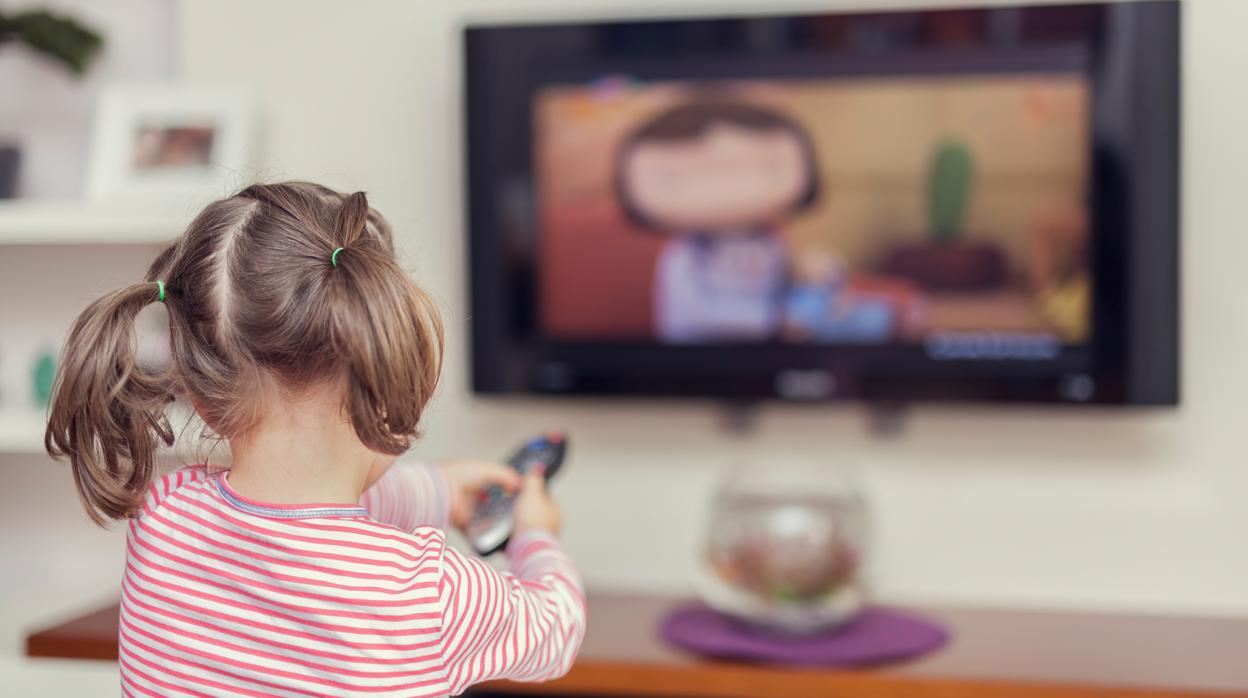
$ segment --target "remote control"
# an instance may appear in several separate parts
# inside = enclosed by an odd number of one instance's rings
[[[494,485],[482,491],[477,506],[465,528],[465,534],[476,552],[483,556],[489,555],[505,547],[510,538],[513,529],[512,508],[517,494],[505,492],[501,487]],[[535,469],[540,469],[547,481],[557,473],[564,459],[567,448],[567,439],[562,433],[548,433],[530,440],[506,461],[521,474],[525,475]]]

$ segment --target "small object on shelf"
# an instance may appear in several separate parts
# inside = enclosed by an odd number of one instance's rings
[[[6,327],[4,333],[0,334],[0,453],[41,453],[43,449],[43,435],[46,424],[46,410],[55,377],[56,343],[49,335]]]
[[[773,464],[736,471],[728,477],[715,498],[704,555],[704,571],[699,580],[699,591],[704,601],[715,609],[753,625],[780,632],[797,634],[822,632],[848,622],[863,608],[865,593],[862,566],[865,551],[866,505],[855,483],[845,469]]]
[[[8,199],[16,196],[22,153],[19,146],[13,143],[0,143],[0,199]]]
[[[94,130],[87,188],[91,198],[136,201],[166,200],[181,201],[237,187],[246,175],[251,145],[251,109],[248,101],[241,93],[175,87],[128,86],[111,88],[101,95]]]
[[[32,368],[32,382],[34,402],[37,407],[46,408],[49,404],[55,379],[56,361],[56,351],[49,347],[45,347],[38,354]]]
[[[948,641],[948,633],[940,624],[911,613],[882,607],[869,607],[841,629],[806,635],[795,635],[776,633],[741,623],[702,604],[692,604],[677,609],[666,617],[661,628],[662,637],[674,646],[708,657],[798,666],[840,667],[874,665],[911,659],[940,648]]]

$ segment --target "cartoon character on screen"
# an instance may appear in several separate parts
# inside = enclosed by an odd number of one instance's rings
[[[882,343],[892,338],[898,320],[896,311],[890,301],[860,293],[851,288],[850,276],[843,262],[835,255],[825,250],[808,249],[795,256],[785,301],[783,337],[792,341],[813,341],[825,343]]]
[[[785,298],[789,287],[790,253],[780,226],[815,202],[819,192],[818,170],[810,137],[796,122],[772,110],[730,101],[695,101],[665,111],[626,137],[617,153],[615,165],[617,195],[628,217],[641,226],[670,236],[657,263],[654,291],[655,332],[662,342],[691,343],[706,341],[762,341],[777,338],[784,322]]]

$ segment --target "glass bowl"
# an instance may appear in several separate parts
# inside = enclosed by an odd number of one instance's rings
[[[867,516],[865,502],[856,481],[846,468],[778,465],[734,470],[726,477],[715,495],[703,555],[703,571],[697,588],[704,601],[718,611],[763,628],[788,633],[811,633],[830,630],[852,619],[864,605],[865,587],[861,572],[865,555]]]

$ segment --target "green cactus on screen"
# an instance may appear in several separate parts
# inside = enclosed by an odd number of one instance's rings
[[[955,242],[962,232],[972,171],[972,155],[964,143],[949,140],[938,148],[932,162],[929,186],[929,228],[934,239],[939,242]]]

